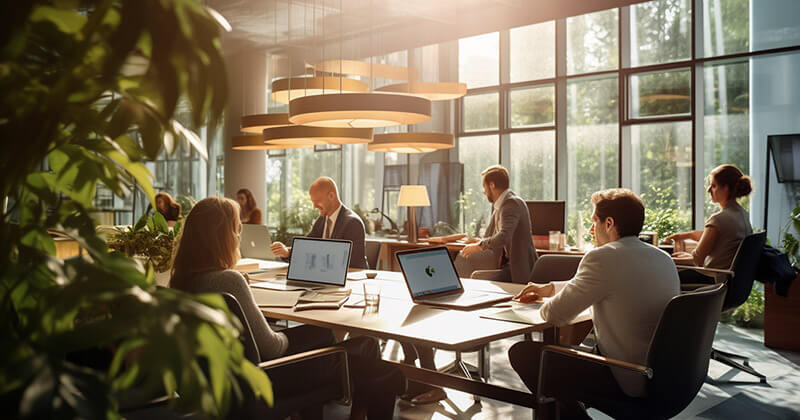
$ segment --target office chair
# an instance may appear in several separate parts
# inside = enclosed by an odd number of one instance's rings
[[[367,261],[367,268],[369,269],[376,270],[378,262],[381,245],[381,241],[367,240],[365,242],[365,257]]]
[[[540,406],[549,403],[563,395],[576,395],[570,386],[578,387],[584,391],[580,397],[580,401],[617,419],[660,418],[669,418],[679,413],[692,401],[699,391],[707,374],[711,349],[725,294],[726,285],[718,284],[674,297],[666,306],[650,343],[646,365],[637,365],[569,348],[549,345],[544,347],[541,356],[541,364],[537,395]],[[591,390],[591,384],[578,375],[564,375],[564,365],[580,371],[582,366],[588,368],[596,364],[637,373],[645,378],[645,397],[632,397],[622,394],[609,397],[605,389]]]
[[[749,235],[742,240],[736,253],[730,270],[722,270],[691,266],[678,266],[678,269],[690,269],[705,273],[723,274],[727,276],[726,283],[728,287],[722,310],[726,311],[738,307],[747,300],[751,292],[760,257],[766,242],[766,232],[760,232]],[[746,372],[759,378],[759,383],[767,383],[766,376],[754,370],[750,365],[747,357],[723,351],[712,349],[711,358],[730,367]],[[689,289],[697,285],[683,285],[682,288]],[[743,363],[738,363],[735,359],[740,359]]]
[[[575,274],[583,256],[579,255],[565,255],[550,254],[539,256],[532,270],[529,282],[538,283],[547,283],[553,281],[566,281],[571,279]]]
[[[343,360],[343,371],[341,383],[330,383],[318,388],[300,394],[283,396],[275,399],[273,407],[267,407],[263,401],[256,401],[246,385],[241,387],[245,395],[245,402],[239,407],[232,408],[228,418],[260,418],[283,419],[298,411],[317,410],[321,418],[322,406],[329,401],[341,399],[349,404],[351,400],[349,371],[346,352],[344,348],[336,346],[331,346],[282,357],[264,362],[260,362],[260,357],[256,343],[238,300],[233,295],[226,293],[221,293],[230,311],[235,315],[242,325],[243,329],[239,337],[244,347],[244,353],[248,360],[255,364],[269,375],[270,370],[323,357],[331,357],[338,354]]]

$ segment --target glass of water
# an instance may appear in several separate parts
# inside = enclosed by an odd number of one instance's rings
[[[378,306],[380,302],[380,284],[376,282],[370,282],[366,281],[362,283],[364,295],[365,306]]]

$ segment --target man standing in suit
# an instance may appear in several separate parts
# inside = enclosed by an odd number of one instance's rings
[[[467,245],[455,260],[456,269],[461,277],[470,277],[496,281],[511,281],[515,283],[527,283],[532,269],[538,256],[532,242],[531,222],[526,202],[509,189],[509,175],[507,169],[499,165],[494,165],[481,172],[484,192],[487,198],[492,204],[492,213],[483,239],[478,243]]]
[[[644,222],[644,204],[631,190],[617,188],[594,193],[591,198],[594,207],[591,232],[596,248],[585,254],[574,277],[567,282],[552,282],[544,285],[530,284],[518,295],[531,294],[542,297],[554,297],[540,307],[541,319],[557,326],[564,326],[591,305],[597,345],[594,352],[608,357],[636,364],[646,364],[649,345],[663,311],[669,301],[679,294],[679,280],[675,265],[668,254],[637,239]],[[644,376],[603,366],[581,373],[583,377],[580,386],[571,381],[567,387],[575,398],[570,401],[559,401],[562,418],[588,418],[578,401],[581,395],[600,393],[610,399],[625,395],[635,397],[643,395],[646,385]],[[540,342],[518,342],[509,349],[509,359],[512,366],[524,382],[534,393],[538,382],[541,351],[544,344]]]
[[[343,239],[352,241],[352,246],[349,267],[354,268],[367,268],[365,253],[365,230],[363,222],[357,214],[342,204],[339,198],[338,189],[333,179],[326,177],[320,177],[312,183],[309,189],[309,195],[313,205],[320,213],[311,230],[306,236],[318,238]],[[290,248],[280,242],[274,242],[270,247],[273,253],[280,258],[289,258]]]

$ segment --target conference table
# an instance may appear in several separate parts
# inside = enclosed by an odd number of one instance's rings
[[[279,291],[254,287],[255,282],[276,280],[279,274],[285,273],[285,268],[274,268],[250,277],[253,294],[263,314],[267,317],[297,322],[362,335],[395,340],[457,352],[470,351],[496,340],[541,332],[546,343],[557,343],[559,329],[538,317],[538,305],[508,302],[466,311],[444,309],[426,305],[417,305],[412,302],[401,273],[379,270],[375,279],[367,279],[364,270],[350,270],[344,287],[351,289],[351,295],[345,305],[337,310],[326,309],[294,311],[292,306],[302,291]],[[479,380],[421,368],[393,361],[383,360],[400,368],[409,379],[459,390],[475,395],[532,408],[537,408],[536,397],[530,393],[507,388]],[[516,294],[524,285],[468,279],[461,279],[465,289],[494,293]],[[532,324],[503,321],[484,317],[510,308],[530,316],[534,320]],[[380,284],[380,303],[377,308],[363,306],[363,282]],[[581,322],[591,318],[588,309],[572,322]]]

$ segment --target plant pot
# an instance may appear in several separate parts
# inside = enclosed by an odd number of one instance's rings
[[[800,315],[800,275],[798,275],[789,288],[788,297],[780,296],[776,294],[772,283],[765,284],[765,308],[764,331],[764,344],[769,347],[789,350],[800,351]]]

